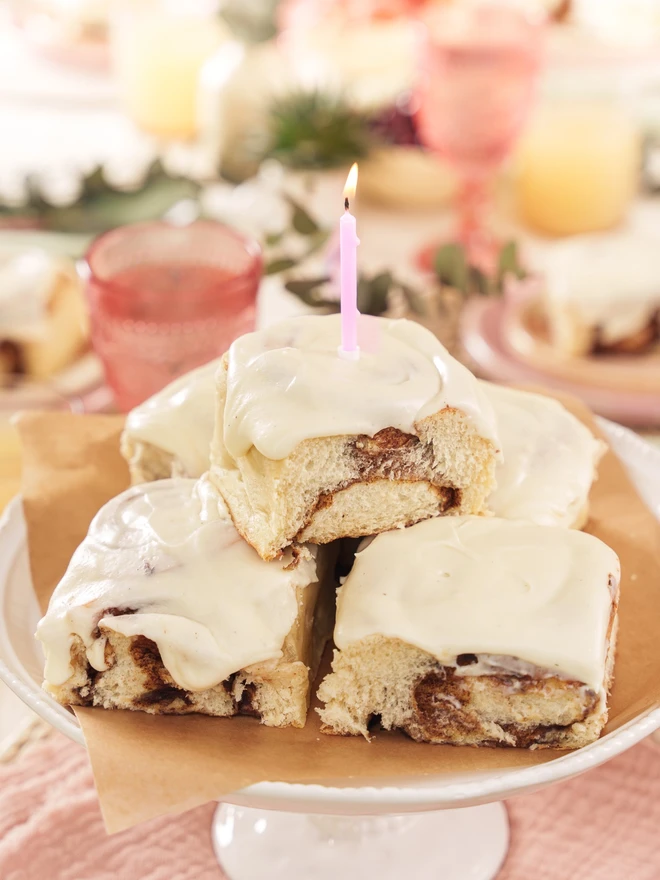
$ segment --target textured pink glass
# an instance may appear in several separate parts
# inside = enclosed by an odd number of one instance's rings
[[[420,132],[423,142],[455,165],[461,179],[457,204],[459,220],[457,236],[476,265],[489,269],[491,243],[483,219],[490,177],[510,152],[525,122],[533,99],[535,82],[542,55],[543,18],[531,17],[505,4],[484,2],[476,5],[454,5],[431,13],[422,32],[421,75],[417,92]]]
[[[262,254],[257,243],[218,223],[200,220],[185,226],[156,222],[121,227],[99,237],[91,246],[82,265],[90,308],[92,343],[103,364],[107,380],[120,410],[127,411],[159,390],[178,376],[221,355],[238,336],[254,328],[256,296],[262,272]]]

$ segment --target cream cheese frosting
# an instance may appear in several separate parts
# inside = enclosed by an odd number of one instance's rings
[[[361,351],[358,359],[346,359],[337,354],[341,341],[341,316],[300,316],[238,338],[229,349],[226,400],[223,425],[224,445],[234,459],[244,455],[253,447],[271,461],[286,458],[300,442],[313,438],[361,434],[372,436],[388,426],[413,434],[415,422],[448,406],[464,412],[476,431],[499,447],[495,419],[489,402],[473,375],[448,353],[432,333],[413,321],[360,316],[359,332]]]
[[[479,386],[492,406],[503,457],[498,464],[496,474],[497,486],[489,498],[489,508],[498,516],[511,519],[524,519],[542,525],[571,526],[578,518],[587,501],[597,464],[604,447],[584,425],[555,400],[544,396],[479,381]],[[207,470],[215,415],[215,376],[220,363],[218,359],[181,377],[131,412],[127,418],[126,430],[134,438],[148,442],[174,455],[181,463],[188,477],[199,477]]]
[[[428,520],[406,529],[387,532],[363,542],[352,570],[339,592],[334,643],[341,649],[375,634],[400,639],[436,657],[442,663],[453,663],[458,655],[466,653],[510,656],[585,684],[596,692],[602,691],[612,604],[611,584],[618,585],[621,567],[614,551],[594,536],[585,533],[487,517],[444,517]]]
[[[551,247],[546,257],[538,264],[545,269],[546,296],[550,309],[569,308],[588,326],[598,326],[602,343],[612,344],[647,327],[654,315],[660,308],[660,239],[645,232],[625,232],[575,237]]]
[[[133,439],[149,443],[175,456],[188,477],[199,477],[209,469],[209,453],[215,418],[215,374],[220,363],[218,359],[183,375],[130,412],[126,421],[126,431]]]
[[[482,382],[482,386],[493,407],[504,458],[496,467],[496,487],[488,499],[488,507],[498,517],[525,520],[539,525],[571,527],[577,522],[586,507],[591,486],[596,475],[596,466],[606,446],[557,401],[541,395]]]
[[[53,594],[49,607],[36,632],[46,653],[45,680],[59,686],[71,676],[70,650],[74,634],[83,640],[91,666],[100,672],[106,669],[104,654],[106,639],[97,628],[100,624],[126,636],[142,635],[156,642],[165,666],[178,686],[196,692],[216,685],[234,672],[256,663],[281,658],[283,643],[298,615],[297,589],[316,581],[316,561],[310,553],[304,553],[289,571],[290,553],[275,562],[264,562],[236,532],[223,501],[206,478],[199,481],[179,478],[135,486],[108,502],[93,519],[87,536],[76,551],[63,578]]]
[[[9,339],[18,342],[37,339],[45,335],[46,330],[47,307],[51,289],[57,272],[56,261],[40,249],[30,249],[0,260],[0,338]]]

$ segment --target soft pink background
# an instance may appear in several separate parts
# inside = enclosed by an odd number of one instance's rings
[[[104,831],[85,750],[55,733],[45,741],[29,748],[12,764],[0,768],[0,879],[5,880],[223,880],[224,875],[216,865],[210,842],[210,826],[215,804],[209,804],[179,817],[156,820],[110,838]],[[609,763],[574,780],[508,802],[512,834],[511,850],[498,880],[657,880],[660,876],[660,747],[647,740]]]

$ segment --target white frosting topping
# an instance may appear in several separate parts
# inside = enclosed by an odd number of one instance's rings
[[[514,657],[582,683],[597,691],[602,691],[612,602],[610,577],[617,585],[621,571],[616,553],[597,538],[585,533],[487,517],[440,517],[403,529],[384,533],[363,543],[354,566],[339,593],[335,641],[340,650],[375,634],[398,638],[431,654],[444,663],[453,663],[459,654],[468,653]]]
[[[32,249],[13,255],[0,261],[0,338],[21,341],[38,338],[46,333],[46,312],[50,291],[55,277],[56,267],[54,259],[39,249]]]
[[[482,386],[494,409],[504,460],[497,465],[496,476],[497,486],[488,499],[489,508],[498,517],[525,520],[539,525],[572,527],[585,507],[604,444],[595,438],[588,429],[556,400],[537,394],[503,387],[484,382]]]
[[[558,402],[544,396],[479,381],[482,390],[492,405],[503,456],[497,468],[497,486],[489,500],[490,509],[498,516],[511,519],[524,519],[542,525],[571,526],[586,503],[604,445]],[[151,443],[175,455],[190,477],[200,477],[208,468],[215,409],[215,375],[220,361],[216,360],[179,378],[129,414],[126,427],[132,437]]]
[[[552,246],[540,264],[546,274],[546,293],[550,308],[570,306],[587,324],[600,326],[603,342],[612,343],[633,334],[648,325],[654,314],[660,307],[660,242],[658,238],[638,230],[627,232],[576,237]]]
[[[127,636],[142,635],[156,642],[165,666],[178,686],[195,692],[221,683],[233,672],[259,662],[277,659],[298,612],[297,588],[316,581],[316,561],[310,556],[302,557],[291,571],[285,569],[291,558],[265,563],[237,533],[222,500],[205,477],[198,482],[185,479],[163,480],[131,488],[106,504],[92,521],[87,537],[73,555],[67,572],[53,594],[47,613],[38,626],[37,634],[46,652],[45,680],[54,685],[62,684],[71,676],[70,649],[73,635],[79,635],[85,644],[89,661],[96,670],[105,670],[104,651],[105,639],[95,627],[100,624]],[[116,609],[131,609],[134,613],[116,614]],[[112,608],[114,617],[103,613]]]
[[[449,354],[432,333],[415,322],[361,316],[359,328],[360,357],[356,360],[343,358],[337,353],[341,340],[341,316],[301,316],[240,337],[229,349],[226,405],[224,412],[224,446],[235,460],[254,447],[269,460],[285,459],[301,441],[313,438],[360,434],[372,436],[388,426],[413,434],[415,422],[448,406],[461,410],[471,421],[475,430],[498,446],[495,420],[489,402],[472,374]]]
[[[175,456],[188,477],[199,477],[209,469],[209,453],[215,418],[215,386],[214,377],[220,361],[215,360],[180,377],[130,412],[126,421],[126,431],[134,439],[149,443]]]

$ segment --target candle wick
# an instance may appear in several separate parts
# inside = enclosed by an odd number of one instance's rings
[[[349,209],[349,201],[348,197],[345,197],[344,201],[344,205],[345,211],[348,211]]]

